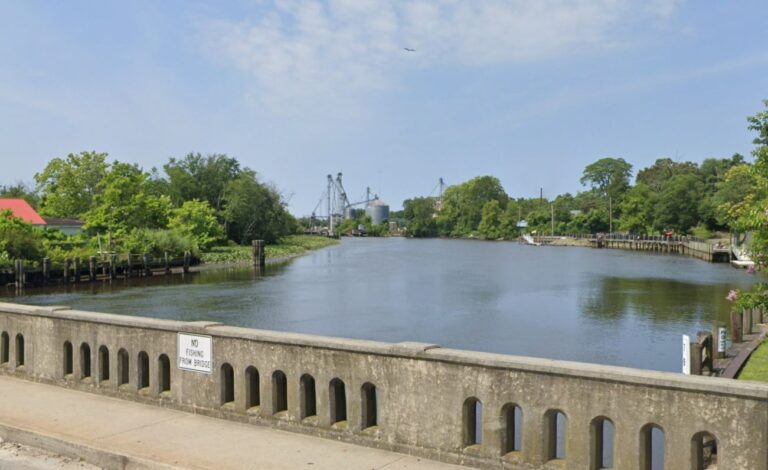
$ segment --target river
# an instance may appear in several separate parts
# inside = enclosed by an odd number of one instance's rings
[[[64,286],[29,291],[19,297],[6,290],[5,300],[38,305],[67,305],[77,309],[190,321],[211,320],[237,326],[393,342],[420,341],[455,348],[671,371],[681,370],[681,335],[711,329],[712,320],[726,321],[730,309],[725,297],[730,288],[748,288],[756,277],[722,264],[712,264],[681,256],[569,247],[532,247],[515,243],[436,239],[343,239],[341,244],[308,254],[281,265],[268,267],[262,276],[247,267],[208,270],[184,277],[178,276]]]

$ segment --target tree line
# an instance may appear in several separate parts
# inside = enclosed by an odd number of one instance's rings
[[[708,158],[700,163],[659,158],[651,166],[638,170],[632,185],[633,165],[621,158],[602,158],[585,167],[579,182],[586,188],[576,194],[564,193],[550,200],[539,198],[511,198],[495,176],[481,176],[447,188],[441,199],[430,197],[416,197],[405,201],[403,215],[409,237],[475,237],[487,239],[517,238],[521,231],[560,234],[575,233],[590,234],[614,231],[651,235],[671,232],[707,237],[715,232],[732,230],[761,232],[757,244],[766,228],[768,201],[768,113],[764,110],[747,118],[750,130],[757,132],[752,163],[737,153],[727,158]],[[527,223],[527,228],[517,228],[522,219]],[[763,104],[768,109],[768,99]]]
[[[286,201],[276,188],[259,180],[257,173],[228,155],[191,153],[180,159],[172,158],[164,165],[162,173],[154,168],[147,172],[138,165],[108,160],[108,153],[82,152],[51,160],[42,171],[34,176],[35,187],[19,184],[0,187],[0,197],[23,197],[44,217],[84,220],[85,233],[75,237],[65,237],[61,232],[38,230],[12,216],[9,211],[0,214],[0,257],[34,259],[47,255],[55,258],[79,249],[92,253],[96,250],[179,254],[184,251],[198,252],[221,244],[247,244],[253,239],[261,239],[273,244],[283,237],[296,232],[297,224],[286,208]]]

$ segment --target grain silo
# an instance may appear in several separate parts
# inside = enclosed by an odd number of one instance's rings
[[[378,225],[385,221],[389,220],[389,206],[378,198],[370,202],[366,210],[367,214],[371,217],[372,224]]]

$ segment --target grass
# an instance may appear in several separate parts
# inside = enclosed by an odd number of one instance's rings
[[[323,237],[303,235],[294,235],[283,238],[278,244],[266,246],[266,256],[267,260],[278,258],[296,256],[303,254],[309,251],[318,249],[337,244],[338,240]],[[201,254],[201,258],[204,263],[232,263],[252,260],[252,247],[248,246],[226,246],[222,247],[214,247],[208,252]]]
[[[742,370],[738,377],[739,380],[747,380],[764,382],[768,382],[768,341],[761,344],[753,353]]]

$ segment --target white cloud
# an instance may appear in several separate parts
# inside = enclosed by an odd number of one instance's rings
[[[397,85],[400,74],[410,69],[437,66],[482,66],[555,59],[565,55],[609,47],[627,41],[620,32],[623,26],[638,21],[662,21],[674,14],[680,0],[651,0],[644,2],[633,0],[446,0],[442,1],[416,0],[274,0],[264,2],[259,16],[238,21],[216,21],[208,23],[203,31],[205,43],[218,60],[234,65],[251,76],[255,83],[254,94],[260,103],[280,108],[307,101],[333,103],[353,98],[361,92],[384,90]],[[403,47],[417,49],[414,53],[404,52]]]

